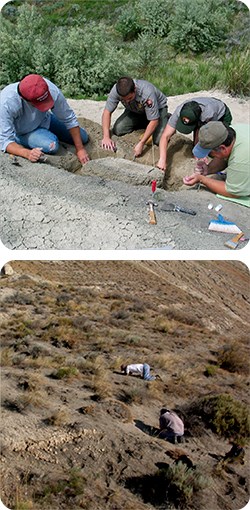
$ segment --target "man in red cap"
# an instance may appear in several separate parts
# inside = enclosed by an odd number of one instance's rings
[[[79,124],[75,114],[68,104],[60,89],[50,81],[37,74],[29,74],[19,82],[8,85],[1,91],[0,98],[0,147],[2,151],[25,158],[33,162],[37,162],[43,153],[54,154],[58,151],[59,145],[59,141],[66,143],[75,145],[77,156],[82,165],[90,159],[84,147],[88,140],[88,134],[84,129],[79,127]]]

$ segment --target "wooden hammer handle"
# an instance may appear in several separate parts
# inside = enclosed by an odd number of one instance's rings
[[[150,209],[149,212],[149,216],[150,218],[149,223],[151,224],[155,224],[157,223],[155,213],[153,209]]]

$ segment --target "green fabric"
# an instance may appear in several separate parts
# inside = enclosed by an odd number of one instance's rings
[[[218,120],[223,122],[226,126],[230,126],[230,125],[232,121],[232,116],[230,111],[227,105],[225,105],[226,107],[224,115],[219,119]]]
[[[217,194],[216,196],[221,199],[222,199],[234,202],[247,207],[250,207],[250,196],[238,198],[235,198],[227,197]]]
[[[250,150],[249,146],[250,132],[250,126],[247,124],[236,124],[231,126],[236,130],[236,139],[231,153],[228,160],[226,184],[226,190],[228,193],[246,197],[250,195]]]

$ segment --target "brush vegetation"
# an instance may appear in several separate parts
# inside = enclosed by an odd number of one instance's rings
[[[10,2],[3,8],[0,23],[0,50],[1,56],[0,87],[19,80],[23,75],[34,72],[42,74],[53,81],[62,89],[66,96],[75,98],[86,97],[96,99],[105,97],[116,80],[123,75],[129,75],[151,81],[167,95],[176,95],[219,87],[233,95],[248,96],[250,87],[249,32],[249,10],[243,3],[236,0],[195,0],[195,9],[190,4],[190,0],[108,0],[104,2],[98,0],[64,1],[27,0]]]

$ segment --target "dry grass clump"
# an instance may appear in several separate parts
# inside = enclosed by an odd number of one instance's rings
[[[238,342],[235,342],[230,345],[226,345],[222,347],[222,348],[218,353],[218,363],[220,367],[232,373],[236,372],[240,373],[249,374],[249,352],[247,352],[247,346],[244,347],[242,343]]]
[[[173,334],[176,328],[176,322],[173,320],[169,320],[168,318],[164,317],[158,317],[156,321],[155,322],[154,328],[155,330],[160,332],[161,333],[166,333]]]
[[[181,358],[175,353],[173,353],[169,352],[171,353],[166,353],[158,354],[152,357],[152,365],[158,368],[159,369],[165,370],[170,372],[171,371],[176,368],[177,360]]]
[[[0,360],[1,362],[1,366],[13,366],[14,362],[13,363],[13,358],[14,358],[16,354],[13,348],[14,347],[6,347],[1,350],[1,356]]]
[[[104,357],[100,355],[101,356],[96,356],[88,362],[92,363],[91,368],[93,376],[92,379],[91,386],[95,393],[95,400],[102,400],[109,397],[113,395],[113,389],[112,384],[110,380],[110,374]]]
[[[124,403],[120,401],[114,399],[110,399],[106,401],[101,403],[101,408],[107,412],[111,417],[119,420],[125,423],[132,423],[133,421],[133,417],[130,408]]]
[[[55,379],[59,379],[59,380],[63,379],[70,380],[75,378],[78,377],[79,373],[79,371],[76,367],[70,366],[59,367],[54,373],[53,371],[52,377]]]
[[[55,412],[45,419],[46,424],[54,426],[61,426],[69,423],[71,419],[71,417],[69,411],[68,412],[67,408],[62,408],[55,411]]]
[[[163,397],[164,391],[164,384],[160,381],[153,381],[147,382],[141,380],[142,384],[134,384],[127,388],[123,389],[120,395],[120,400],[128,405],[132,405],[133,404],[137,405],[141,405],[148,404],[151,400],[151,402],[157,400],[161,401]]]

